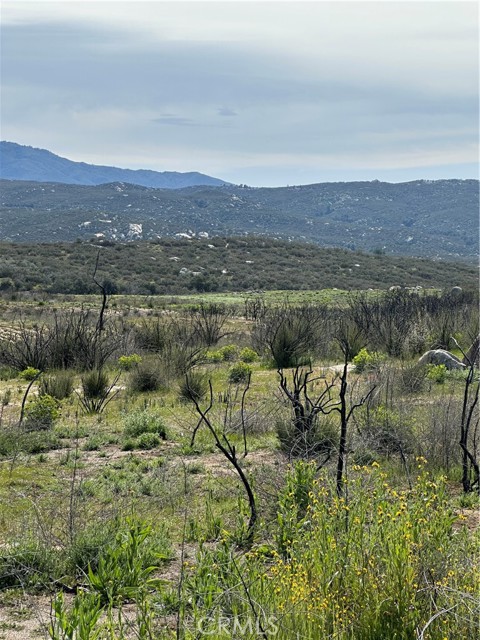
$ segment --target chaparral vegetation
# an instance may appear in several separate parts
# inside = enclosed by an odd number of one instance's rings
[[[28,257],[24,256],[17,280],[3,287],[0,309],[0,638],[46,637],[52,640],[242,638],[369,640],[453,640],[477,637],[479,614],[478,533],[479,449],[478,290],[459,280],[461,287],[405,288],[335,291],[253,292],[233,295],[119,296],[114,274],[101,278],[102,258],[89,262],[88,294],[54,294],[47,288],[74,275],[52,270],[50,280],[27,291]],[[418,362],[424,353],[434,352],[426,365]]]

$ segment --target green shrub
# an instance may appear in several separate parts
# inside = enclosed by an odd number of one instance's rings
[[[208,361],[216,363],[223,362],[229,362],[233,361],[237,358],[238,354],[238,349],[237,345],[231,344],[230,345],[226,345],[215,351],[211,351],[207,352],[206,357]]]
[[[142,360],[141,356],[135,353],[133,354],[120,356],[118,359],[118,364],[120,368],[125,371],[131,371],[135,366],[141,364]]]
[[[180,399],[185,402],[201,401],[206,396],[208,389],[208,381],[205,375],[197,371],[192,371],[180,382],[179,395]]]
[[[230,345],[226,345],[220,348],[217,352],[220,354],[223,361],[231,361],[235,360],[238,354],[238,349],[237,345],[231,344]]]
[[[82,446],[82,450],[87,451],[97,451],[99,450],[101,446],[103,441],[102,440],[99,436],[93,435],[95,436],[90,436],[87,440]]]
[[[33,367],[28,367],[22,371],[18,373],[18,377],[26,381],[31,381],[35,379],[40,373],[40,370]]]
[[[143,434],[154,434],[163,439],[167,437],[165,424],[162,417],[148,409],[141,410],[136,410],[128,414],[125,419],[124,435],[129,438],[137,438]]]
[[[143,450],[149,450],[154,448],[159,445],[161,440],[159,436],[155,433],[150,433],[142,433],[137,439],[136,443],[136,447]]]
[[[62,400],[70,396],[73,392],[74,380],[74,376],[73,372],[65,370],[60,370],[56,372],[44,375],[41,377],[39,387],[39,393],[42,395],[48,395],[58,400]]]
[[[130,372],[128,387],[131,392],[136,393],[150,392],[159,390],[162,386],[162,377],[157,364],[149,362],[142,362]]]
[[[216,350],[217,351],[208,351],[206,354],[206,361],[209,363],[219,363],[223,361],[223,359],[222,355],[220,351]]]
[[[277,332],[269,345],[273,359],[277,368],[287,368],[299,366],[306,364],[310,361],[311,357],[309,348],[307,346],[307,338],[303,335],[301,325],[299,329],[295,324],[286,323],[280,326]]]
[[[427,371],[426,375],[427,379],[432,381],[438,384],[442,384],[446,381],[448,371],[444,364],[433,365],[435,364],[428,364],[427,367]]]
[[[18,373],[14,368],[7,365],[0,365],[0,380],[5,381],[10,380],[17,377]]]
[[[105,522],[94,522],[85,524],[85,526],[79,527],[77,532],[67,550],[66,563],[66,570],[68,574],[77,577],[84,577],[87,571],[89,566],[95,571],[98,565],[98,561],[102,551],[106,546],[114,542],[118,531],[119,523],[116,519],[112,519]]]
[[[355,366],[355,372],[360,373],[366,371],[372,371],[376,369],[383,361],[383,357],[379,354],[375,352],[373,353],[369,353],[366,348],[362,348],[358,353],[353,359],[352,361]]]
[[[88,372],[82,376],[81,381],[83,393],[84,397],[88,399],[98,399],[108,393],[109,381],[108,376],[105,371],[101,369],[97,369]]]
[[[58,401],[50,395],[45,394],[37,397],[28,402],[25,409],[24,420],[24,425],[27,431],[34,431],[50,429],[53,425],[55,421],[59,418],[60,414],[58,406]]]
[[[244,362],[238,362],[229,369],[228,378],[228,382],[233,384],[242,383],[247,381],[252,372],[252,367]]]
[[[258,360],[259,356],[256,351],[248,347],[244,347],[240,352],[239,356],[241,361],[247,363],[252,363]]]
[[[11,400],[12,394],[12,390],[8,387],[0,396],[0,406],[3,407],[8,406]]]
[[[142,523],[129,521],[126,526],[119,531],[114,541],[103,549],[100,556],[95,571],[91,565],[88,569],[88,584],[91,591],[98,593],[103,604],[114,604],[127,599],[135,599],[139,594],[140,588],[153,588],[159,585],[159,580],[153,578],[152,574],[162,561],[168,558],[169,554],[165,552],[165,544],[158,551],[151,527]]]
[[[0,589],[16,587],[44,587],[51,582],[55,575],[58,564],[53,548],[45,546],[38,541],[26,540],[17,545],[12,543],[0,549]]]
[[[324,318],[320,308],[312,305],[304,304],[298,307],[286,303],[280,307],[271,310],[257,321],[252,335],[253,345],[259,353],[269,352],[272,357],[276,367],[280,369],[300,366],[310,362],[314,354],[318,352],[328,330],[324,322]]]
[[[23,435],[23,436],[19,441],[19,446],[20,450],[28,454],[37,454],[60,448],[60,443],[58,438],[54,433],[48,432],[37,432],[33,431]]]
[[[34,454],[41,453],[58,448],[59,443],[57,435],[50,431],[25,431],[24,429],[16,427],[2,428],[0,431],[0,456],[7,457],[12,456],[19,452],[23,452],[29,454]]]
[[[101,369],[95,369],[82,376],[82,395],[79,394],[80,403],[85,411],[90,414],[102,412],[110,401],[117,395],[118,390],[114,391],[115,385],[119,378],[118,374],[113,381],[110,381],[107,374]]]
[[[297,457],[308,458],[331,453],[338,444],[339,434],[338,426],[333,417],[334,416],[318,416],[312,427],[309,431],[302,431],[296,427],[294,421],[290,418],[282,419],[278,419],[275,426],[280,445],[281,450],[291,457]]]
[[[278,551],[282,557],[287,558],[290,554],[291,545],[297,539],[302,527],[302,521],[307,514],[308,507],[312,501],[316,484],[315,478],[316,474],[316,466],[313,461],[309,462],[299,460],[287,471],[286,484],[283,490],[279,493],[277,513],[277,527],[275,538]]]
[[[62,640],[74,638],[81,640],[100,640],[102,633],[97,624],[104,610],[99,594],[79,590],[69,606],[66,605],[63,592],[58,593],[55,597],[51,605],[51,612],[49,630],[49,635],[52,640]]]

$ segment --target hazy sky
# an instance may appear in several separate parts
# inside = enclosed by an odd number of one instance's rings
[[[478,6],[476,2],[447,1],[413,2],[315,2],[249,1],[193,2],[41,1],[3,0],[1,12],[1,139],[48,149],[69,159],[132,168],[201,172],[233,182],[263,187],[333,181],[380,179],[395,182],[418,178],[478,178]]]

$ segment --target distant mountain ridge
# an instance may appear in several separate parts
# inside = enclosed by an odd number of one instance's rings
[[[221,186],[227,183],[219,179],[196,172],[188,172],[184,173],[167,171],[161,172],[150,170],[136,170],[90,164],[68,160],[49,151],[6,141],[0,141],[0,175],[2,179],[60,183],[92,186],[116,182],[125,182],[141,186],[153,188],[179,189],[192,186],[204,185],[209,186]]]
[[[123,183],[88,186],[6,180],[0,180],[0,240],[11,242],[56,242],[81,240],[127,242],[172,237],[200,237],[252,235],[306,241],[322,246],[389,254],[478,262],[479,242],[479,180],[419,180],[407,183],[363,182],[328,183],[278,188],[256,188],[232,185],[219,187],[199,186],[180,189],[155,189]]]

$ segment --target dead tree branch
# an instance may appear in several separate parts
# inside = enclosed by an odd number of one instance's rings
[[[255,498],[251,485],[242,468],[239,462],[235,445],[232,444],[224,431],[220,436],[208,415],[213,405],[213,390],[211,381],[209,381],[209,402],[207,409],[203,410],[199,404],[197,398],[192,398],[197,414],[201,417],[195,431],[197,431],[201,424],[205,424],[214,438],[215,446],[219,449],[234,468],[238,475],[243,485],[247,495],[250,512],[250,516],[247,528],[245,543],[248,547],[252,544],[257,518],[258,517]]]

